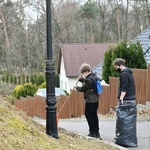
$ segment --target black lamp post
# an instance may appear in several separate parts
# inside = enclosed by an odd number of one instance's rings
[[[54,65],[52,55],[52,39],[51,22],[51,0],[46,0],[46,10],[47,28],[47,52],[46,69],[46,106],[46,133],[51,136],[58,139],[59,138],[58,133],[57,125],[56,120],[56,110],[55,103],[56,105],[55,89],[54,84],[55,86],[54,77],[55,72]]]

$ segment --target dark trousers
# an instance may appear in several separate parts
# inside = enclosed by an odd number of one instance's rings
[[[85,103],[85,116],[87,120],[89,126],[89,130],[91,134],[98,133],[99,133],[99,121],[97,113],[97,109],[98,109],[99,102],[94,102],[96,103]]]

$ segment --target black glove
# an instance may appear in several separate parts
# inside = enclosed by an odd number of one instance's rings
[[[119,102],[119,106],[122,105],[123,105],[123,100],[120,99]]]

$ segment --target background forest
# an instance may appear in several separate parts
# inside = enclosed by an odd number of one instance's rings
[[[52,24],[53,46],[53,54],[55,65],[56,73],[57,69],[58,58],[60,47],[62,43],[89,43],[112,42],[116,42],[121,40],[130,41],[150,25],[150,0],[52,0]],[[45,72],[46,42],[46,0],[0,0],[0,74],[8,73],[10,74],[19,73],[23,73],[25,72],[29,74],[35,72]]]

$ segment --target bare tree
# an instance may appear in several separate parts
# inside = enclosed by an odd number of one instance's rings
[[[5,20],[5,18],[2,11],[1,6],[1,2],[0,5],[0,15],[3,26],[4,33],[5,37],[6,51],[6,66],[9,73],[12,73],[13,69],[12,71],[12,63],[11,50],[9,41],[9,37],[7,31]]]

